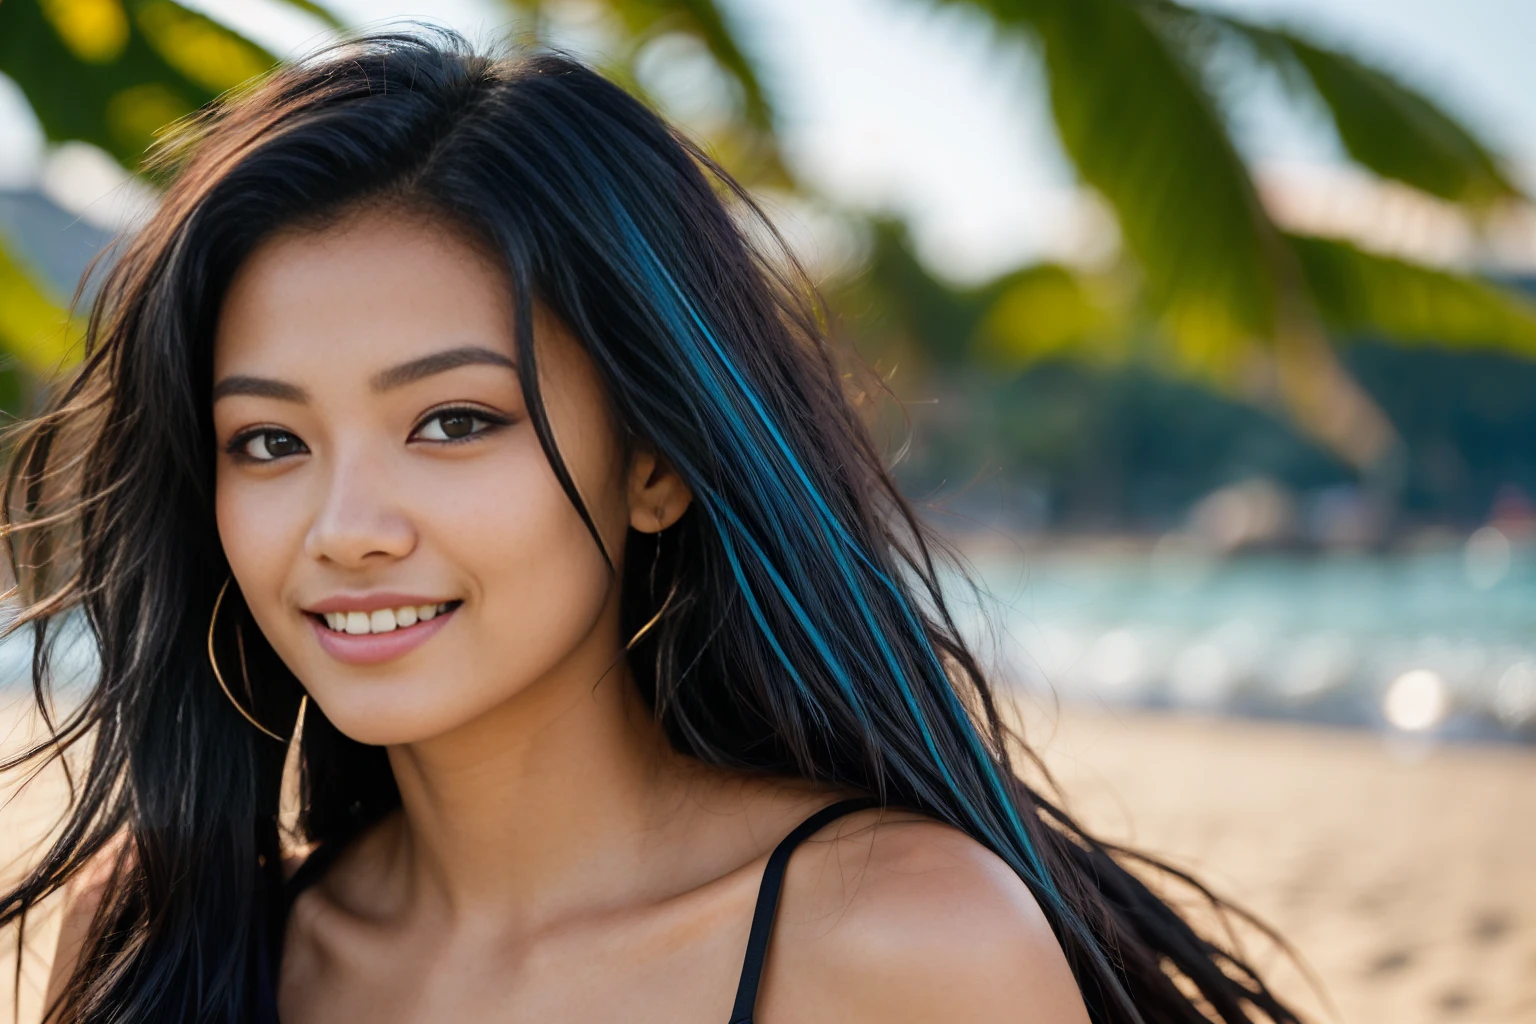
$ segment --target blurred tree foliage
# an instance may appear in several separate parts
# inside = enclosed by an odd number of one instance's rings
[[[0,71],[19,84],[49,141],[82,141],[98,146],[135,172],[158,131],[241,82],[272,67],[274,56],[210,18],[168,0],[5,0],[0,3]],[[26,255],[0,243],[0,345],[24,365],[44,375],[69,358],[81,327],[64,312],[62,300],[27,265]],[[288,2],[336,23],[321,8],[304,0]]]
[[[1014,373],[1040,360],[1065,356],[1110,365],[1137,359],[1278,410],[1349,464],[1364,470],[1390,459],[1399,433],[1341,359],[1330,337],[1357,333],[1419,345],[1536,356],[1536,303],[1495,283],[1371,254],[1339,241],[1287,235],[1266,209],[1234,138],[1231,113],[1238,100],[1237,63],[1274,69],[1296,103],[1326,111],[1348,156],[1366,170],[1460,207],[1474,223],[1502,204],[1527,201],[1488,148],[1453,116],[1388,73],[1304,37],[1169,0],[912,0],[982,11],[1009,45],[1034,47],[1044,64],[1051,108],[1064,150],[1082,178],[1113,209],[1124,245],[1120,265],[1096,274],[1054,264],[1024,267],[979,287],[957,289],[915,259],[899,224],[872,222],[868,263],[859,275],[831,284],[832,299],[852,331],[883,358],[950,370],[978,365]],[[274,56],[231,29],[173,0],[0,0],[0,71],[20,85],[50,141],[82,140],[104,149],[132,171],[163,127],[274,63]],[[725,165],[755,186],[795,188],[776,141],[776,112],[748,46],[717,0],[600,0],[610,31],[603,70],[648,100],[644,63],[669,42],[708,59],[728,95],[729,114],[708,128],[706,141]],[[26,365],[43,372],[66,356],[79,331],[15,247],[0,250],[0,343]],[[529,43],[543,42],[560,4],[547,0],[508,0]],[[315,0],[276,0],[337,26],[337,19]]]

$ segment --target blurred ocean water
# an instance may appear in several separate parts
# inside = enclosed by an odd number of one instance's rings
[[[1048,698],[1115,706],[1178,708],[1353,725],[1426,738],[1536,741],[1536,552],[1487,527],[1460,544],[1395,554],[1259,555],[1215,556],[1169,542],[1141,551],[1026,550],[971,553],[973,570],[987,592],[978,604],[959,594],[970,634],[1001,679]]]
[[[79,613],[70,613],[59,625],[48,628],[48,676],[54,694],[66,702],[82,693],[95,679],[99,671],[99,661],[82,617]],[[9,704],[24,695],[31,696],[34,647],[32,629],[22,628],[0,641],[0,699]],[[7,608],[0,612],[7,620],[14,612]]]

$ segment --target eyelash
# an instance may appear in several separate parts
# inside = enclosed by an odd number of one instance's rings
[[[308,452],[307,446],[294,432],[274,427],[257,427],[238,434],[226,445],[225,452],[234,458],[255,464],[267,464]],[[444,407],[430,411],[420,419],[412,430],[408,440],[418,440],[417,435],[431,422],[452,416],[465,416],[481,424],[481,428],[461,437],[445,437],[441,439],[425,439],[425,443],[437,445],[450,445],[471,442],[490,432],[510,425],[511,419],[482,408],[462,405]],[[300,445],[303,450],[284,455],[261,458],[250,455],[245,449],[257,438],[276,435],[290,437]]]
[[[446,437],[441,440],[434,439],[426,443],[439,444],[457,444],[473,441],[486,434],[509,425],[511,420],[501,415],[480,407],[459,405],[444,407],[430,411],[420,419],[410,434],[413,439],[429,422],[455,415],[466,416],[485,425],[481,429],[475,430],[465,436],[456,438]]]
[[[274,456],[270,458],[260,458],[249,454],[246,449],[256,438],[275,436],[284,436],[291,437],[302,447],[303,451],[291,454],[301,454],[308,450],[303,441],[290,431],[273,427],[260,427],[245,431],[232,438],[225,448],[226,453],[236,459],[247,463],[260,465],[278,461],[291,456]]]

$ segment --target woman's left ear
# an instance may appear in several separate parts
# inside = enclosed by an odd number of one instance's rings
[[[633,454],[630,466],[628,488],[631,527],[642,532],[658,533],[675,523],[686,510],[692,499],[690,490],[671,465],[648,446],[642,446]]]

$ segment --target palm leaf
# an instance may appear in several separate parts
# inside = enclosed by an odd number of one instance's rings
[[[1114,208],[1126,247],[1144,271],[1150,304],[1163,312],[1169,331],[1190,363],[1206,365],[1219,376],[1239,370],[1237,355],[1254,340],[1274,336],[1277,314],[1297,284],[1285,243],[1264,210],[1216,104],[1178,46],[1163,34],[1151,8],[1125,0],[971,0],[1005,27],[1028,30],[1040,42],[1055,123],[1067,154],[1081,175]]]
[[[1201,21],[1218,35],[1247,44],[1250,53],[1278,69],[1293,92],[1320,100],[1349,156],[1368,169],[1441,198],[1480,208],[1500,199],[1522,198],[1522,193],[1503,170],[1493,152],[1464,125],[1429,98],[1384,71],[1290,31],[1266,28],[1232,17],[1194,11],[1162,1],[1155,8],[1173,22]]]
[[[330,27],[337,29],[345,28],[345,23],[323,5],[313,0],[280,0],[281,3],[316,17]]]
[[[5,0],[0,3],[0,70],[20,85],[49,140],[83,140],[105,149],[130,168],[136,168],[159,129],[276,62],[271,54],[209,18],[169,0],[131,0],[93,4],[94,19],[70,17],[71,5],[45,5],[36,0]]]
[[[1314,237],[1291,238],[1322,320],[1338,335],[1370,335],[1452,349],[1489,349],[1528,358],[1536,356],[1536,300],[1477,278],[1429,268],[1363,251],[1345,242]]]
[[[81,326],[62,311],[62,305],[37,285],[35,277],[7,250],[4,239],[0,237],[0,346],[29,370],[39,374],[52,374],[73,358],[76,344],[81,336]]]
[[[0,71],[18,83],[50,141],[81,140],[104,149],[129,168],[138,168],[147,148],[166,125],[276,62],[272,55],[217,22],[169,0],[108,0],[90,5],[45,4],[35,0],[0,1]],[[40,288],[8,242],[0,238],[0,346],[35,372],[49,374],[71,358],[81,330],[47,289]],[[316,4],[302,0],[284,0],[334,24],[336,20]]]

